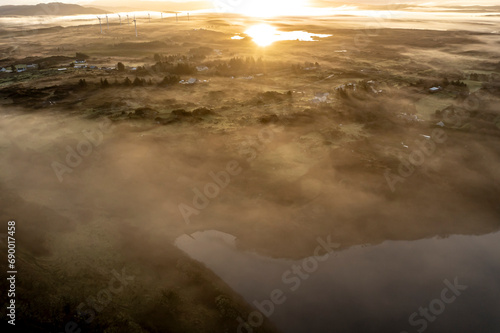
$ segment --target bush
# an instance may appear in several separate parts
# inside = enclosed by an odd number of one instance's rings
[[[180,78],[178,75],[174,75],[168,74],[169,75],[165,76],[163,80],[161,81],[159,85],[161,86],[172,85],[178,84],[180,80]]]
[[[86,54],[77,52],[76,55],[76,59],[81,60],[86,60],[90,58],[91,57]]]

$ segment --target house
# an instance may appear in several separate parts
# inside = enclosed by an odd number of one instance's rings
[[[6,72],[7,69],[2,67],[1,69],[0,67],[0,72]]]
[[[28,64],[27,67],[27,69],[38,69],[38,64]]]
[[[438,87],[433,87],[429,89],[430,94],[431,93],[434,93],[440,91],[442,89],[439,85]]]
[[[76,59],[75,64],[86,64],[86,60],[77,60]]]
[[[23,72],[27,70],[27,65],[25,64],[18,64],[20,65],[15,65],[15,68],[17,72]]]
[[[313,103],[326,103],[330,94],[328,93],[317,93],[313,99],[312,100]]]
[[[199,66],[197,67],[196,67],[198,72],[207,71],[210,69],[206,66]]]
[[[186,80],[182,80],[178,83],[186,85],[191,85],[195,84],[198,80],[195,78],[190,78],[189,80],[185,81]]]

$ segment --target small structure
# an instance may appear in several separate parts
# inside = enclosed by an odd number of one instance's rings
[[[23,72],[27,70],[27,65],[25,64],[18,64],[20,65],[15,65],[15,68],[17,72]]]
[[[328,93],[317,93],[313,99],[312,100],[313,103],[326,103],[330,94]]]
[[[198,80],[195,78],[190,78],[189,80],[185,81],[186,80],[182,80],[178,83],[186,85],[191,85],[195,84]]]
[[[198,72],[208,71],[210,69],[206,66],[200,66],[196,67]]]
[[[39,68],[38,64],[28,64],[27,67],[27,69],[37,69]]]
[[[436,87],[433,87],[429,89],[430,94],[431,93],[434,93],[439,91],[442,90],[442,87],[440,86]]]

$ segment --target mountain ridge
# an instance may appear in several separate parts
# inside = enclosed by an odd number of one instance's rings
[[[110,13],[104,10],[92,7],[86,7],[75,4],[69,4],[55,2],[51,3],[42,3],[35,5],[8,5],[0,6],[0,16],[64,16],[73,15],[96,14],[103,14]]]

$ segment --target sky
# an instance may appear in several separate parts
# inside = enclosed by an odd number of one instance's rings
[[[367,0],[361,0],[349,1],[335,0],[331,1],[335,7],[340,3],[348,4],[353,3],[378,4],[382,5],[394,3],[419,4],[430,4],[434,5],[445,4],[474,5],[498,5],[500,0],[433,0]],[[0,0],[0,5],[33,5],[42,2],[42,3],[53,2],[74,3],[87,6],[112,6],[116,0],[36,0]],[[274,5],[274,6],[283,4],[283,7],[287,7],[289,2],[294,0],[266,0],[265,3]],[[223,3],[234,3],[235,1],[250,2],[254,3],[260,0],[207,0],[208,3],[219,1]],[[317,3],[327,7],[330,1],[326,0],[303,0],[309,2],[309,4]],[[137,0],[129,1],[125,0],[118,3],[136,4],[140,6],[141,0]],[[163,2],[175,2],[180,3],[193,2],[193,0],[166,0]],[[158,2],[163,0],[154,0]]]

